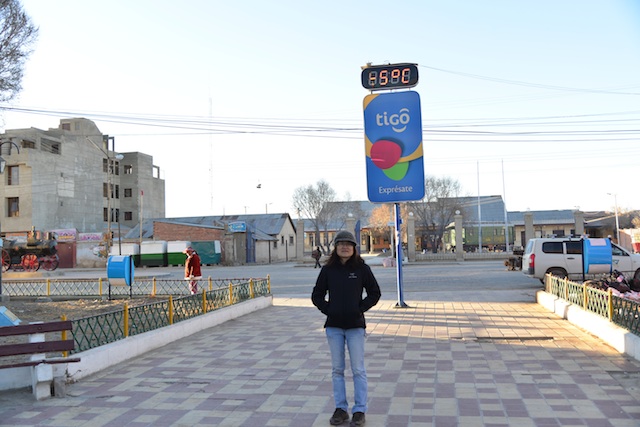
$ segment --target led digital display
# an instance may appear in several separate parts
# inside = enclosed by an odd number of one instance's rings
[[[402,63],[404,64],[396,64],[369,66],[363,69],[361,75],[361,83],[364,88],[370,90],[378,90],[402,88],[410,88],[416,86],[418,82],[418,69],[416,64]]]

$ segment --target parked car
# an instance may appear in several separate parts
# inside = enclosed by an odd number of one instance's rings
[[[525,275],[543,280],[545,275],[549,273],[555,276],[572,279],[582,279],[583,264],[582,253],[583,243],[581,238],[534,238],[529,240],[525,249],[522,261],[522,270]],[[621,272],[627,277],[640,280],[640,254],[634,254],[611,242],[612,254],[612,268]]]

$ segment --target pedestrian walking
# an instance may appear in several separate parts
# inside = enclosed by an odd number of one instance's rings
[[[199,256],[193,248],[189,246],[183,252],[187,257],[185,264],[185,280],[189,280],[189,290],[191,294],[196,294],[198,291],[198,280],[202,279],[201,268],[201,261]]]
[[[311,296],[312,302],[327,317],[324,325],[331,356],[333,394],[335,405],[335,410],[329,421],[331,425],[339,425],[349,420],[349,406],[346,394],[345,372],[345,345],[348,350],[354,385],[354,402],[350,427],[364,426],[367,409],[368,387],[364,356],[365,352],[365,336],[366,325],[364,313],[377,304],[381,296],[380,288],[370,268],[357,252],[355,239],[352,233],[345,231],[339,231],[334,238],[334,247],[327,262],[321,269]],[[363,290],[367,292],[363,299]]]
[[[314,270],[316,268],[321,268],[320,260],[322,255],[322,253],[319,246],[318,245],[314,251],[313,249],[312,256],[315,260]]]

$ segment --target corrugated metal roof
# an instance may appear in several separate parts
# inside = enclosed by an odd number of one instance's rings
[[[534,224],[541,225],[564,224],[575,223],[574,212],[576,211],[570,210],[543,210],[541,211],[529,211],[532,215]],[[511,225],[525,225],[524,216],[528,211],[514,211],[512,212],[508,212],[508,220]]]

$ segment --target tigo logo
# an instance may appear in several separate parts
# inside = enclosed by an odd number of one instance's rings
[[[409,109],[407,108],[402,108],[398,114],[393,114],[389,115],[386,111],[381,114],[380,113],[376,114],[376,122],[377,126],[391,126],[393,131],[397,133],[401,133],[405,131],[410,120]]]

